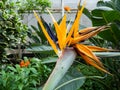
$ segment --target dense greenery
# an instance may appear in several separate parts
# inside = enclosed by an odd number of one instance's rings
[[[22,13],[27,10],[37,9],[44,10],[46,6],[47,7],[51,6],[50,5],[50,2],[47,0],[4,0],[0,1],[0,62],[4,62],[8,61],[5,59],[7,59],[6,54],[6,49],[8,49],[12,47],[17,47],[19,45],[23,45],[21,44],[25,43],[25,39],[27,35],[27,31],[28,29],[26,25],[22,23]]]
[[[0,1],[1,6],[0,9],[0,61],[2,61],[6,58],[5,49],[6,48],[10,48],[12,46],[16,46],[16,44],[20,44],[20,43],[24,42],[25,38],[26,34],[27,35],[26,31],[27,33],[27,25],[26,27],[23,23],[22,25],[21,18],[22,17],[18,14],[19,6],[20,3],[7,1],[8,0],[2,0],[4,1]]]
[[[97,35],[99,36],[90,39],[90,41],[94,44],[98,46],[104,47],[111,48],[118,50],[120,50],[119,46],[120,44],[120,27],[119,29],[120,25],[120,7],[119,5],[120,1],[118,0],[114,0],[108,1],[100,0],[97,4],[97,8],[96,8],[89,13],[88,15],[91,15],[91,18],[90,18],[92,22],[93,26],[99,26],[103,25],[110,24],[110,28],[109,29],[104,31],[99,34]],[[120,66],[119,63],[120,65],[120,58],[118,57],[114,58],[108,58],[102,59],[103,62],[107,68],[113,75],[114,76],[109,76],[109,75],[103,80],[96,79],[88,80],[86,82],[83,86],[82,88],[85,88],[85,90],[93,90],[93,87],[96,90],[108,90],[106,89],[113,90],[119,90],[120,88],[120,74],[119,70]],[[88,72],[85,73],[88,74]],[[96,74],[95,72],[94,74]]]
[[[46,7],[50,7],[50,2],[47,0],[3,0],[1,1],[0,2],[0,79],[0,89],[3,90],[18,90],[16,89],[23,90],[34,90],[39,86],[43,84],[46,80],[51,71],[51,69],[46,66],[47,65],[42,64],[40,59],[35,58],[29,59],[30,63],[31,64],[27,67],[20,67],[20,65],[18,64],[22,58],[16,57],[11,57],[15,59],[15,62],[12,62],[8,57],[7,59],[8,52],[11,48],[18,47],[25,44],[26,43],[26,39],[28,28],[28,26],[24,24],[23,25],[22,18],[23,20],[22,16],[23,16],[25,11],[28,11],[34,9],[40,10],[40,11],[45,9]],[[50,66],[49,64],[48,66]]]
[[[26,67],[22,67],[18,64],[14,65],[14,68],[13,65],[4,65],[0,70],[0,90],[37,90],[38,87],[44,83],[44,80],[45,82],[47,78],[51,71],[51,69],[47,66],[43,64],[42,64],[41,60],[40,60],[36,58],[29,59],[30,62],[30,64]],[[26,57],[24,60],[24,61],[28,60]]]

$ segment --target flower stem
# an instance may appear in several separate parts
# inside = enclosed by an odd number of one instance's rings
[[[57,60],[56,65],[53,71],[47,81],[43,88],[43,90],[54,90],[57,85],[63,77],[72,64],[75,59],[77,55],[73,48],[66,48],[63,52],[60,58]]]

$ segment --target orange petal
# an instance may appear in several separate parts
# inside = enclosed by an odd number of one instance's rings
[[[73,33],[75,37],[76,36],[78,31],[79,25],[79,20],[82,14],[83,8],[84,10],[85,3],[85,1],[82,7],[78,12],[75,19],[73,24],[71,28],[69,33],[68,34],[66,41],[66,45],[70,40]]]
[[[96,30],[96,31],[91,32],[87,34],[74,38],[72,42],[70,43],[72,44],[79,43],[77,42],[83,41],[94,36],[100,32],[100,30]]]
[[[85,55],[80,53],[80,54],[85,61],[89,64],[104,72],[110,74],[106,69],[105,71],[105,68],[100,66],[90,58],[89,57]]]
[[[70,40],[74,30],[74,25],[76,24],[73,24],[70,30],[70,31],[67,36],[65,43],[66,45]]]
[[[81,9],[78,9],[78,10],[75,21],[74,22],[75,26],[74,31],[74,36],[75,38],[79,29],[79,21],[83,11],[86,3],[85,1]]]
[[[109,50],[105,48],[101,48],[96,46],[86,46],[92,51],[109,51]]]
[[[78,32],[77,32],[76,36],[79,36],[84,35],[90,33],[90,32],[95,30],[99,28],[97,27],[87,27],[89,28],[85,28],[81,30]]]
[[[93,59],[93,61],[97,63],[99,66],[103,67],[102,63],[101,63],[97,57],[96,58],[95,54],[93,54],[91,50],[86,46],[82,44],[76,44],[75,47],[78,51],[79,52],[86,55],[87,56],[92,59]]]
[[[54,50],[57,55],[58,53],[58,51],[56,45],[47,32],[44,26],[43,25],[42,21],[41,20],[38,16],[36,12],[34,11],[33,11],[35,16],[39,23],[41,27],[43,32],[50,44]]]
[[[98,27],[94,30],[86,33],[84,33],[80,35],[78,35],[78,32],[76,36],[71,43],[72,44],[76,44],[78,42],[83,41],[94,36],[100,32],[101,31],[106,30],[110,27],[107,25],[103,25],[105,26]]]
[[[24,65],[22,64],[26,63],[22,60],[20,63],[20,65]]]
[[[62,31],[62,37],[61,38],[63,42],[62,41],[63,45],[63,48],[67,47],[66,46],[66,42],[65,44],[67,31],[66,24],[66,13],[63,17],[61,22],[59,26]]]
[[[20,67],[25,67],[25,63],[23,59],[20,63]]]
[[[57,34],[58,42],[60,49],[63,50],[63,36],[60,28],[57,22],[54,22],[55,29]]]
[[[25,63],[27,67],[30,63],[30,62],[29,60],[25,62]]]
[[[63,43],[63,35],[61,30],[62,30],[59,26],[55,19],[54,18],[51,12],[47,9],[47,10],[49,13],[51,17],[54,24],[57,35],[58,41],[59,46],[62,51],[64,46]]]

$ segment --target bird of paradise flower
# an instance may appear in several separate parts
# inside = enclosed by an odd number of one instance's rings
[[[103,65],[98,58],[93,52],[102,51],[108,51],[108,49],[102,48],[95,46],[88,46],[84,44],[80,43],[94,36],[100,32],[106,29],[107,27],[108,29],[108,26],[92,27],[87,28],[80,30],[79,29],[79,20],[81,16],[84,9],[85,3],[84,3],[82,7],[78,9],[75,20],[74,21],[74,22],[69,31],[67,29],[66,20],[67,16],[66,14],[64,15],[60,24],[58,24],[49,10],[48,11],[54,23],[54,25],[56,32],[56,37],[53,32],[50,28],[45,29],[47,28],[45,27],[49,27],[47,23],[42,19],[44,18],[39,18],[39,17],[35,11],[34,10],[34,14],[40,25],[44,34],[52,47],[57,55],[58,55],[60,61],[61,56],[62,58],[66,49],[71,49],[71,47],[73,51],[79,55],[89,64],[106,73],[109,73],[104,67]],[[43,89],[46,90],[51,90],[49,89]]]

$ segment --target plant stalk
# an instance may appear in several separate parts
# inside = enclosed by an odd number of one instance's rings
[[[56,65],[53,71],[47,81],[43,88],[43,90],[54,90],[55,88],[63,77],[70,67],[75,59],[77,55],[73,48],[66,48],[63,52],[60,58],[57,60]]]

